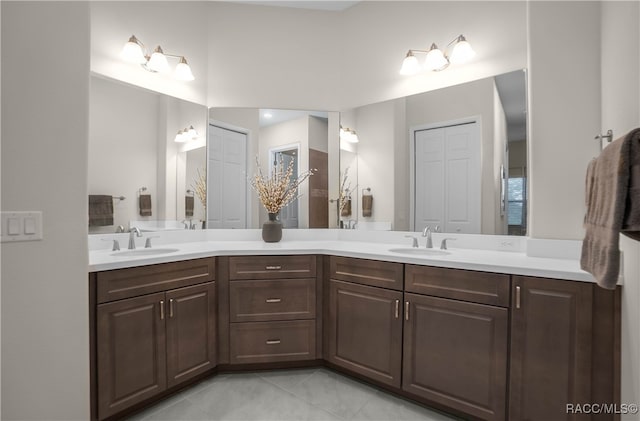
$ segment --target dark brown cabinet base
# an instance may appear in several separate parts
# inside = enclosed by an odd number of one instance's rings
[[[403,390],[426,399],[483,419],[492,420],[504,420],[505,413],[507,366],[508,310],[504,308],[406,293],[405,297],[408,313],[405,318],[403,370]]]

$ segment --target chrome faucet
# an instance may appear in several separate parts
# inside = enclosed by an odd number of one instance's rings
[[[432,238],[432,234],[430,226],[426,226],[424,230],[423,231],[422,236],[427,238],[426,243],[426,248],[433,248]]]
[[[124,226],[122,225],[118,225],[118,227],[116,229],[116,233],[124,233],[125,231]]]
[[[129,231],[129,240],[128,249],[132,250],[137,248],[136,247],[134,237],[134,233],[138,237],[142,237],[142,235],[140,231],[137,227],[132,227]]]
[[[186,220],[182,220],[181,222],[184,226],[184,229],[189,229],[189,225]]]
[[[457,239],[453,238],[444,238],[441,243],[440,249],[445,250],[447,250],[447,240],[451,241],[455,241]]]
[[[189,229],[191,230],[195,230],[196,228],[196,222],[193,222],[192,218],[190,221],[189,219]]]

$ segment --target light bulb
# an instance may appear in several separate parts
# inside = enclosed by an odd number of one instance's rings
[[[426,70],[438,71],[442,70],[448,66],[449,62],[441,50],[439,50],[435,43],[433,43],[426,57],[424,66]]]
[[[181,57],[179,62],[175,70],[175,76],[178,80],[187,81],[192,81],[195,79],[190,67],[184,57]]]
[[[404,60],[403,61],[402,66],[400,70],[400,75],[414,75],[418,73],[421,69],[417,58],[413,54],[411,50],[409,50]]]
[[[147,61],[144,55],[142,48],[138,39],[133,34],[124,46],[121,53],[121,57],[126,61],[137,64],[142,64]]]
[[[147,64],[147,66],[151,71],[156,72],[169,72],[169,65],[166,56],[165,56],[161,47],[157,46],[150,58]]]
[[[186,140],[184,136],[184,134],[182,130],[179,130],[174,140],[177,143],[184,143]]]
[[[467,42],[463,35],[460,35],[458,38],[456,43],[451,54],[450,61],[455,64],[460,64],[465,63],[472,59],[475,55],[475,53],[468,41]]]

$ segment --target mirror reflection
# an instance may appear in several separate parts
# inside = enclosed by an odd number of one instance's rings
[[[330,142],[337,144],[337,113],[295,110],[236,108],[210,108],[209,113],[207,196],[207,228],[259,228],[267,219],[267,214],[248,185],[246,178],[257,171],[270,172],[274,166],[274,162],[294,163],[296,175],[314,168],[315,174],[299,188],[300,197],[282,210],[280,216],[284,228],[330,228],[329,203],[329,161],[337,161],[337,156],[330,158]]]
[[[349,186],[350,211],[341,211],[341,226],[365,229],[386,229],[420,231],[427,227],[444,232],[525,235],[527,226],[526,109],[526,74],[523,70],[450,87],[351,109],[341,113],[341,125],[358,133],[358,144],[341,140],[340,163],[341,178],[346,173]]]
[[[125,230],[135,226],[143,230],[201,228],[205,218],[204,205],[197,193],[199,174],[206,175],[206,153],[207,107],[92,74],[90,96],[89,162],[89,233],[115,232],[120,227]]]

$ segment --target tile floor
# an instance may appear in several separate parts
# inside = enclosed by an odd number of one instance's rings
[[[224,374],[208,379],[129,418],[128,421],[170,420],[175,421],[199,420],[276,421],[323,421],[406,420],[449,421],[457,419],[393,396],[345,376],[323,368],[284,370],[265,372]]]

